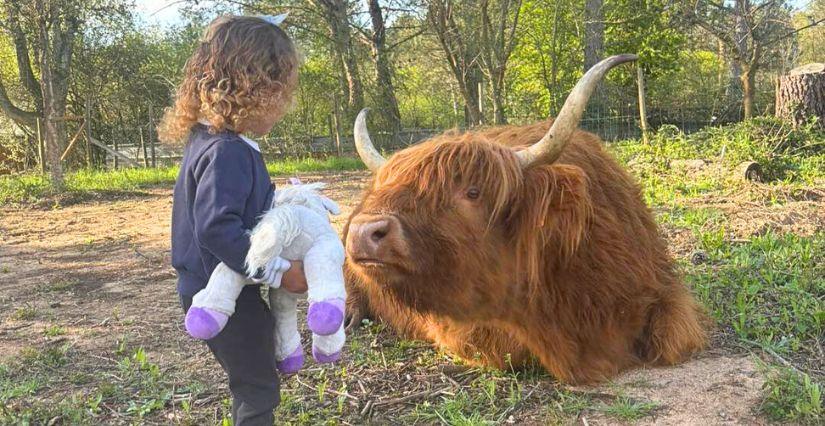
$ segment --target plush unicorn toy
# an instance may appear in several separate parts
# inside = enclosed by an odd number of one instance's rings
[[[251,277],[275,258],[303,261],[308,288],[308,301],[307,326],[313,333],[312,353],[315,360],[321,363],[334,362],[338,360],[345,341],[344,320],[345,296],[343,266],[345,255],[343,244],[329,221],[328,214],[340,214],[339,205],[317,192],[324,187],[323,183],[301,185],[297,179],[293,179],[291,187],[275,191],[272,208],[266,212],[251,233],[251,247],[246,258],[247,271]],[[253,282],[220,262],[211,276],[207,286],[193,297],[193,303],[186,316],[185,324],[190,336],[205,340],[212,338],[222,330],[235,308],[235,302],[244,286]],[[294,374],[302,368],[304,360],[297,320],[297,295],[273,286],[269,293],[270,307],[275,320],[276,361],[279,371],[284,374]],[[275,285],[280,286],[279,279]]]

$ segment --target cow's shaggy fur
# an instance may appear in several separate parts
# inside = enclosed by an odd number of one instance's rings
[[[349,222],[365,215],[393,215],[404,229],[393,243],[391,261],[384,265],[366,265],[347,259],[348,309],[385,320],[405,336],[432,341],[469,361],[502,368],[522,365],[533,355],[554,377],[571,383],[606,380],[624,369],[642,364],[674,364],[705,346],[704,316],[678,275],[650,210],[645,206],[638,185],[603,148],[599,137],[579,130],[556,163],[520,168],[514,149],[532,144],[546,134],[550,121],[522,127],[501,127],[473,133],[448,133],[395,154],[379,171]],[[477,187],[482,195],[476,200],[464,196],[468,187]]]

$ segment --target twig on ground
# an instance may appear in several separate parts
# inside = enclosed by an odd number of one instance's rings
[[[13,331],[32,326],[34,324],[32,323],[27,323],[29,324],[24,324],[12,327],[7,327],[2,330],[0,330],[0,334],[4,334],[10,331]]]
[[[332,389],[326,389],[323,391],[327,392],[350,399],[358,403],[361,401],[358,398],[349,394],[336,391]],[[303,382],[296,377],[296,382],[303,386],[316,392],[318,392],[318,389],[308,384]]]
[[[741,340],[762,350],[767,353],[773,357],[782,364],[787,367],[792,369],[800,374],[806,374],[803,372],[790,362],[784,358],[768,347],[760,344],[757,342],[742,338]]]
[[[373,404],[373,406],[378,406],[393,405],[408,402],[412,400],[417,399],[423,397],[430,397],[435,396],[444,392],[446,388],[435,390],[429,390],[417,392],[401,397],[395,398],[388,400],[378,401]]]

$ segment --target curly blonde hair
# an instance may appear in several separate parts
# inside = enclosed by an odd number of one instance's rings
[[[167,143],[177,143],[183,140],[201,116],[210,123],[210,132],[218,132],[227,129],[242,132],[251,121],[264,117],[276,116],[276,122],[288,111],[297,82],[299,57],[294,44],[282,29],[258,17],[242,16],[222,16],[214,20],[207,28],[195,51],[184,66],[184,77],[176,93],[174,105],[166,110],[158,131],[161,140]]]

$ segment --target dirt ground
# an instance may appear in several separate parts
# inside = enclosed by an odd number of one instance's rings
[[[171,190],[153,189],[124,198],[86,202],[54,209],[0,208],[0,362],[18,356],[24,348],[43,348],[58,344],[69,344],[73,355],[69,367],[91,373],[110,370],[122,341],[132,348],[143,347],[149,359],[158,364],[163,372],[178,377],[196,377],[208,387],[193,404],[203,420],[219,420],[220,400],[226,397],[224,377],[201,343],[188,338],[182,327],[183,315],[175,294],[175,274],[169,265]],[[768,422],[758,415],[763,379],[756,366],[754,355],[717,341],[712,348],[688,363],[676,367],[631,371],[610,384],[592,388],[576,388],[590,394],[642,398],[658,403],[651,416],[639,420],[639,424],[695,425],[762,424]],[[725,200],[705,200],[701,203],[724,210],[732,222],[741,221],[746,225],[734,227],[743,239],[768,227],[806,234],[823,229],[823,201],[800,201],[779,206],[759,205],[734,207]],[[424,392],[420,398],[386,404],[400,394],[398,388],[371,386],[346,389],[347,409],[371,415],[373,419],[391,419],[398,405],[414,404],[438,395]],[[343,213],[334,220],[340,230],[368,177],[362,172],[331,175],[301,176],[305,183],[321,179],[331,183],[328,194],[342,205]],[[386,371],[352,371],[348,374],[365,374],[363,383],[377,383],[388,373],[404,382],[417,372],[413,365],[388,366]],[[537,408],[530,406],[533,396],[509,414],[508,423],[538,423]],[[678,231],[665,230],[677,256],[688,256],[692,250],[691,238]],[[616,420],[596,411],[585,410],[575,422],[579,424],[617,424]],[[438,371],[422,389],[434,389],[449,365],[418,373]],[[152,421],[163,423],[177,420],[174,404]],[[104,407],[102,418],[106,422],[119,423],[119,415],[114,407]],[[46,337],[44,330],[57,323],[67,331],[60,337]],[[291,389],[301,389],[305,384],[299,376],[296,383]],[[28,310],[32,315],[14,315],[22,309]],[[411,356],[422,348],[412,345]],[[286,179],[277,178],[275,183],[282,185]]]

